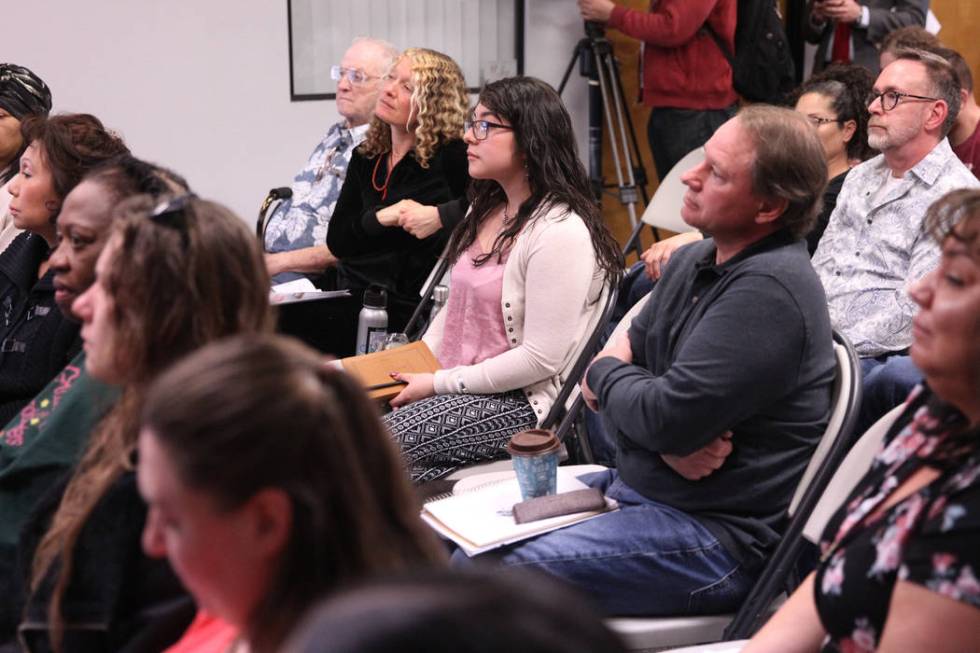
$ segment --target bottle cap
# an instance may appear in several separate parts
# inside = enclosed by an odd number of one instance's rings
[[[379,286],[371,286],[365,290],[363,297],[363,305],[366,307],[382,309],[386,307],[387,294],[385,289]]]
[[[532,429],[515,434],[511,439],[506,448],[512,456],[534,456],[552,452],[560,447],[560,442],[552,431],[543,429]]]

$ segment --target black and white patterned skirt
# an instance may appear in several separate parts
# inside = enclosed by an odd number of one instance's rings
[[[437,395],[420,400],[385,415],[383,419],[386,426],[400,446],[413,481],[419,483],[434,480],[449,474],[459,467],[506,457],[505,445],[516,432],[535,427],[537,419],[522,391],[518,391],[489,395],[453,394]]]

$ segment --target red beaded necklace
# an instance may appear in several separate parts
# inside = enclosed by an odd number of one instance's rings
[[[379,186],[376,180],[377,176],[378,168],[381,162],[386,157],[382,156],[378,156],[373,170],[371,180],[373,190],[383,193],[381,197],[382,201],[386,199],[389,183],[394,166],[393,161],[393,150],[388,153],[388,158],[393,162],[389,167],[383,183]]]

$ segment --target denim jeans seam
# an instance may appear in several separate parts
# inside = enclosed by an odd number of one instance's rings
[[[646,551],[640,550],[614,553],[581,555],[570,557],[547,557],[543,559],[508,562],[508,566],[543,565],[555,563],[560,563],[601,560],[609,560],[622,558],[639,557],[662,558],[683,556],[692,557],[720,547],[720,543],[716,541],[709,545],[691,548],[668,551]]]
[[[688,599],[688,613],[693,613],[695,600],[704,594],[725,584],[730,583],[734,575],[742,569],[741,564],[736,564],[732,569],[720,578],[709,584],[690,592]]]

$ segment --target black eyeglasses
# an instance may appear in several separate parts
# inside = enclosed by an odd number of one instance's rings
[[[487,139],[489,135],[491,127],[500,129],[513,130],[513,127],[484,120],[473,120],[464,123],[464,132],[472,130],[475,139],[481,141]]]
[[[810,121],[814,126],[818,127],[825,124],[835,123],[839,121],[837,118],[831,118],[808,114],[805,116],[808,121]]]
[[[939,101],[940,98],[911,94],[893,90],[889,90],[881,93],[871,92],[866,99],[867,106],[870,107],[875,101],[880,99],[881,105],[883,111],[891,111],[902,101],[908,100],[929,101]]]
[[[148,216],[153,223],[175,230],[180,234],[185,249],[189,241],[188,237],[186,208],[191,201],[198,198],[194,193],[188,193],[160,202]]]

